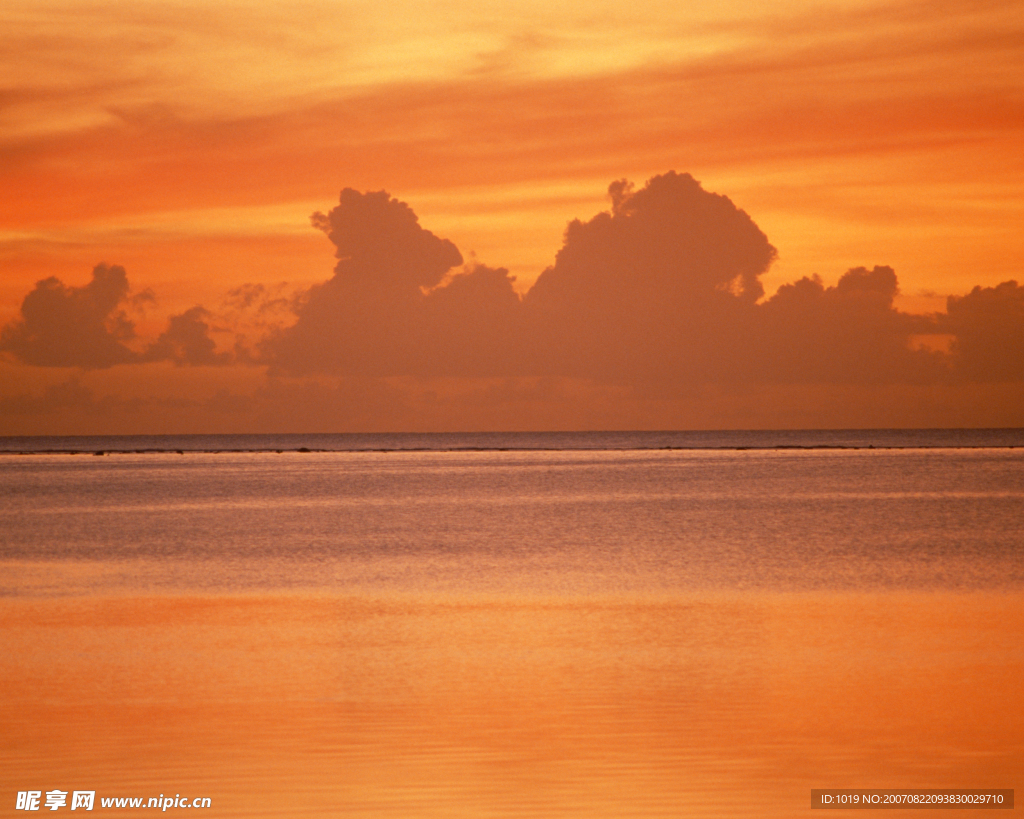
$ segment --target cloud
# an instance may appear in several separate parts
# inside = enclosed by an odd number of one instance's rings
[[[1024,290],[1012,282],[950,300],[949,317],[905,314],[894,306],[899,287],[895,270],[886,266],[851,268],[829,287],[818,276],[787,284],[766,300],[761,279],[776,258],[776,250],[749,216],[725,196],[705,191],[691,175],[671,172],[652,178],[639,191],[624,179],[610,184],[611,210],[569,224],[555,261],[520,300],[505,269],[463,263],[456,247],[420,226],[411,208],[382,191],[363,194],[346,188],[336,209],[313,217],[335,244],[339,260],[333,278],[307,292],[294,326],[278,331],[263,344],[262,353],[274,373],[291,376],[317,373],[346,377],[464,377],[573,378],[628,386],[650,396],[680,395],[700,384],[941,384],[960,379],[1022,378],[1022,350]],[[952,354],[920,343],[922,338],[956,334]]]
[[[660,377],[713,378],[735,369],[735,359],[742,356],[742,327],[749,324],[763,290],[759,278],[775,258],[775,250],[750,218],[725,197],[704,191],[691,176],[670,173],[654,178],[639,192],[624,180],[611,184],[612,211],[570,224],[555,264],[543,273],[521,303],[506,269],[472,264],[453,271],[463,260],[455,246],[422,228],[410,208],[382,191],[364,194],[346,188],[336,209],[313,217],[336,245],[339,261],[332,279],[310,290],[294,325],[269,339],[263,350],[277,371],[293,374],[320,372],[344,375],[415,376],[571,376],[623,381]]]
[[[740,346],[744,328],[750,325],[763,290],[759,278],[774,260],[777,253],[750,217],[726,197],[705,191],[691,175],[671,172],[651,179],[639,192],[623,179],[609,186],[613,209],[587,221],[570,223],[554,266],[544,271],[524,299],[532,340],[533,367],[554,374],[632,380],[657,378],[718,380],[743,368],[746,353]]]
[[[335,270],[337,280],[362,284],[371,280],[374,287],[404,293],[414,288],[430,288],[438,284],[446,272],[464,261],[458,250],[449,240],[440,239],[419,225],[417,217],[407,204],[392,198],[384,191],[363,194],[350,188],[341,191],[339,204],[326,215],[317,211],[312,218],[313,225],[324,231],[336,248],[336,257],[340,260]]]
[[[145,360],[154,361],[169,360],[178,365],[222,365],[231,362],[230,354],[216,352],[216,343],[209,337],[210,325],[204,320],[210,316],[209,312],[201,306],[196,306],[181,314],[170,317],[167,328],[147,350],[144,356]]]
[[[569,377],[628,384],[682,384],[767,378],[826,380],[862,379],[863,362],[857,349],[857,324],[869,316],[892,347],[906,346],[913,325],[891,308],[897,285],[891,270],[850,271],[834,289],[806,280],[761,305],[763,276],[777,252],[751,218],[724,196],[705,191],[691,175],[671,172],[651,179],[640,191],[623,179],[610,185],[611,211],[568,224],[562,249],[520,302],[506,270],[473,264],[456,269],[463,257],[454,246],[421,227],[410,208],[383,192],[363,194],[346,188],[336,209],[313,217],[336,245],[339,261],[332,279],[309,290],[295,325],[272,336],[262,349],[276,372],[295,375],[316,372],[347,376],[389,376]],[[775,364],[772,350],[800,352],[792,366]]]
[[[337,262],[332,277],[298,295],[285,285],[246,284],[227,293],[216,317],[200,305],[170,317],[165,330],[149,344],[137,338],[124,310],[132,298],[123,268],[98,266],[89,285],[71,289],[55,279],[42,280],[25,299],[20,318],[3,329],[3,348],[26,364],[97,369],[136,362],[136,373],[160,360],[180,367],[265,364],[273,390],[194,410],[198,413],[248,412],[252,423],[295,417],[329,429],[333,418],[349,427],[419,428],[523,423],[590,426],[611,423],[646,426],[651,418],[699,419],[710,394],[742,408],[736,418],[770,418],[770,425],[786,425],[785,418],[877,422],[884,417],[970,424],[972,418],[1016,419],[1024,370],[1024,289],[1012,281],[948,299],[948,314],[912,315],[896,309],[897,273],[888,266],[854,267],[829,286],[818,277],[801,278],[766,298],[762,282],[777,253],[753,219],[725,196],[708,192],[691,175],[668,172],[637,188],[624,179],[610,184],[610,210],[569,224],[555,261],[521,298],[507,269],[466,261],[456,246],[423,227],[410,207],[383,191],[362,193],[346,187],[335,208],[312,219],[335,245]],[[219,352],[215,340],[227,326],[237,339],[234,353]],[[893,395],[912,404],[902,416],[886,406]],[[298,405],[319,395],[326,404],[298,412]],[[984,409],[981,395],[996,395],[998,413]],[[866,396],[888,396],[873,416]],[[243,326],[261,341],[252,346],[239,332]],[[948,346],[921,344],[928,338],[953,340]],[[952,415],[943,406],[967,408]]]
[[[0,330],[0,351],[8,351],[25,364],[44,367],[78,367],[86,369],[102,369],[118,365],[168,360],[180,365],[207,365],[228,363],[230,355],[216,352],[206,318],[210,315],[201,305],[169,318],[167,329],[141,353],[127,345],[136,339],[134,323],[126,316],[125,305],[137,309],[156,300],[150,288],[132,295],[124,267],[101,264],[94,268],[91,281],[83,287],[68,287],[55,277],[39,281],[22,302],[21,316]]]
[[[136,361],[140,356],[124,344],[135,336],[134,325],[118,307],[128,297],[129,287],[124,267],[101,264],[94,268],[91,281],[83,287],[68,287],[54,277],[39,281],[34,290],[23,299],[20,319],[8,324],[0,333],[0,349],[11,352],[25,363],[40,366],[75,366],[87,368],[102,368]]]
[[[223,300],[224,308],[239,314],[249,311],[253,311],[258,315],[262,316],[292,309],[296,306],[294,296],[287,295],[288,282],[282,282],[276,285],[266,285],[262,283],[246,283],[228,291]]]
[[[274,370],[292,374],[320,372],[360,376],[445,375],[491,375],[506,368],[515,333],[519,300],[506,270],[474,265],[455,270],[464,260],[456,245],[422,228],[410,207],[381,191],[363,194],[348,188],[341,192],[339,205],[327,214],[313,214],[313,225],[325,231],[336,248],[337,264],[333,278],[310,289],[298,310],[296,324],[269,337],[262,349]]]
[[[968,379],[982,381],[1015,381],[1024,379],[1024,287],[1011,279],[994,287],[983,288],[977,285],[967,295],[960,297],[952,296],[947,299],[947,314],[941,321],[942,328],[956,336],[951,349],[958,372]]]
[[[817,383],[920,383],[941,380],[948,375],[948,362],[943,354],[912,348],[911,337],[936,331],[933,318],[905,314],[893,308],[893,300],[899,291],[896,273],[888,266],[876,266],[871,270],[861,267],[848,270],[834,286],[825,288],[819,278],[805,278],[783,287],[759,309],[758,334],[758,371],[762,379],[771,381]]]

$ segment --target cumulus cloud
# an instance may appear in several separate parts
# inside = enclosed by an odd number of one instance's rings
[[[91,281],[83,287],[68,287],[55,277],[39,281],[22,302],[21,318],[7,325],[0,333],[0,350],[9,351],[25,363],[41,366],[75,366],[87,368],[101,368],[137,361],[140,357],[124,343],[135,337],[134,325],[119,306],[127,299],[129,287],[124,267],[101,264],[94,268]]]
[[[764,292],[759,279],[776,257],[776,251],[750,217],[724,196],[705,191],[691,175],[671,172],[651,179],[639,192],[626,180],[619,180],[608,187],[613,208],[585,223],[575,220],[567,228],[563,248],[558,252],[555,265],[544,272],[528,295],[531,300],[560,299],[578,306],[599,299],[607,306],[625,299],[653,309],[668,296],[678,304],[695,299],[708,300],[716,292],[726,292],[748,302],[756,301]]]
[[[209,336],[208,312],[200,305],[170,318],[167,329],[141,353],[127,345],[136,339],[135,325],[126,314],[125,305],[138,308],[157,299],[149,288],[132,295],[124,267],[101,264],[94,268],[91,281],[83,287],[68,287],[55,277],[39,281],[22,302],[21,316],[0,330],[0,350],[10,352],[23,363],[45,367],[78,367],[86,369],[101,369],[117,365],[168,360],[181,365],[206,365],[228,363],[230,355],[215,352],[215,343]]]
[[[921,349],[912,349],[911,337],[935,331],[934,318],[905,314],[894,308],[893,301],[899,290],[895,270],[886,266],[876,266],[871,270],[861,267],[848,270],[833,287],[825,287],[819,278],[803,278],[792,284],[782,286],[775,295],[760,307],[757,328],[758,372],[763,379],[782,382],[845,383],[869,382],[916,383],[940,380],[947,375],[947,362],[942,354]]]
[[[312,218],[313,225],[324,231],[336,248],[336,257],[340,260],[335,269],[336,280],[361,284],[369,284],[375,289],[407,294],[412,288],[430,288],[438,284],[447,271],[463,262],[462,256],[453,243],[439,238],[419,225],[417,217],[407,204],[392,198],[384,191],[363,194],[350,188],[341,191],[339,204],[327,214],[316,212]]]
[[[639,191],[624,179],[610,185],[611,210],[568,225],[560,252],[521,301],[505,269],[463,265],[458,248],[421,227],[411,209],[382,191],[364,194],[346,188],[336,209],[312,218],[337,246],[335,276],[308,292],[295,325],[275,334],[262,348],[274,371],[293,375],[317,372],[348,376],[473,376],[570,377],[649,387],[737,381],[828,382],[930,381],[945,376],[943,354],[912,349],[911,336],[935,332],[932,320],[899,313],[892,302],[899,289],[894,271],[886,267],[853,269],[830,288],[815,278],[789,284],[765,302],[761,280],[777,253],[752,218],[726,197],[706,191],[691,175],[671,172],[651,179]]]
[[[1014,381],[1024,379],[1024,288],[1013,279],[992,287],[984,288],[977,286],[969,293],[961,297],[952,296],[947,299],[947,314],[941,321],[942,329],[956,336],[951,349],[958,370],[964,377],[981,381]]]
[[[171,361],[178,365],[219,365],[229,363],[231,356],[227,353],[216,353],[216,344],[209,335],[210,327],[206,320],[211,314],[201,306],[196,306],[181,314],[170,317],[167,328],[147,350],[143,358],[150,361]]]
[[[135,299],[153,300],[148,291],[132,298],[123,268],[99,265],[85,288],[67,287],[55,279],[42,280],[24,300],[21,317],[3,329],[0,347],[29,365],[100,368],[122,363],[168,361],[184,367],[254,362],[267,365],[272,379],[327,375],[360,385],[376,379],[496,379],[503,384],[552,383],[561,378],[591,385],[593,395],[632,395],[651,401],[696,396],[705,384],[729,391],[791,385],[914,386],[1024,381],[1024,288],[1012,281],[948,299],[948,314],[910,315],[895,308],[899,287],[895,270],[885,266],[851,268],[830,286],[815,276],[787,284],[767,299],[761,281],[777,252],[749,215],[724,196],[706,191],[691,175],[672,172],[652,178],[639,190],[624,179],[610,185],[610,210],[569,224],[554,262],[521,299],[506,268],[466,262],[454,244],[422,227],[411,207],[382,191],[362,193],[346,187],[332,211],[314,214],[313,223],[335,244],[337,264],[331,278],[299,294],[282,285],[248,284],[229,292],[215,319],[236,335],[235,353],[219,352],[212,336],[214,316],[199,305],[169,319],[166,329],[148,346],[138,339],[124,309]],[[919,338],[952,338],[949,349],[924,347]]]
[[[506,368],[516,334],[519,300],[507,271],[478,265],[462,267],[463,257],[455,245],[422,228],[410,207],[382,191],[363,194],[348,188],[341,192],[339,205],[327,214],[315,213],[312,221],[335,244],[338,261],[333,278],[308,290],[294,325],[269,337],[262,350],[276,370],[293,374],[321,372],[360,376],[444,375],[491,375]]]
[[[620,380],[715,380],[748,369],[749,352],[742,341],[756,311],[756,302],[764,292],[759,278],[773,261],[777,253],[750,217],[725,197],[705,191],[691,175],[670,173],[653,178],[638,192],[624,179],[609,186],[613,208],[585,222],[570,222],[554,265],[543,272],[524,300],[532,342],[533,368],[550,373]]]

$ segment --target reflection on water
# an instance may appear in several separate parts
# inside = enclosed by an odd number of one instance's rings
[[[791,816],[804,814],[815,787],[1020,787],[1024,769],[1022,540],[1024,456],[1012,450],[879,452],[366,453],[6,457],[0,476],[3,555],[0,800],[26,789],[96,789],[99,795],[202,794],[222,816]]]
[[[5,793],[28,787],[94,787],[101,792],[209,794],[220,815],[515,816],[662,816],[751,815],[795,815],[806,809],[811,787],[1014,787],[1020,785],[1024,723],[1019,703],[1024,621],[1019,595],[947,593],[832,595],[812,594],[686,594],[674,602],[644,603],[629,600],[513,602],[295,596],[9,600],[3,608],[15,664],[4,672]]]

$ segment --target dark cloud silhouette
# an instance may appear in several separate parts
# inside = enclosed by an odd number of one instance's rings
[[[951,349],[958,372],[967,379],[983,381],[1014,381],[1024,379],[1024,288],[1013,279],[992,287],[984,288],[977,286],[967,295],[960,297],[952,296],[947,299],[947,315],[940,319],[942,329],[956,336]]]
[[[836,286],[825,288],[819,278],[803,278],[795,283],[782,286],[775,295],[758,309],[758,371],[762,379],[771,381],[829,383],[886,382],[920,383],[940,380],[948,374],[947,358],[940,353],[911,348],[911,337],[935,331],[934,318],[902,313],[894,308],[893,301],[899,290],[896,274],[891,267],[877,266],[870,270],[863,267],[851,269],[840,278]]]
[[[201,305],[170,318],[167,329],[141,353],[126,345],[136,337],[134,323],[128,318],[124,306],[139,307],[156,299],[149,288],[132,296],[124,267],[101,264],[94,268],[91,281],[83,287],[68,287],[54,277],[39,281],[22,302],[21,317],[5,326],[0,334],[0,350],[9,352],[26,364],[47,367],[79,367],[87,369],[101,369],[117,365],[168,360],[180,365],[204,365],[229,363],[230,355],[215,352],[215,342],[209,337],[208,313]]]
[[[1022,291],[1012,282],[950,301],[949,317],[909,315],[893,306],[899,290],[896,273],[888,266],[850,269],[831,287],[815,276],[786,285],[766,300],[761,279],[776,257],[776,250],[749,216],[726,197],[705,191],[691,175],[672,172],[653,178],[639,191],[624,179],[610,185],[611,210],[568,225],[562,250],[520,301],[505,270],[476,265],[463,267],[458,249],[421,227],[410,207],[382,192],[343,191],[337,208],[312,218],[336,245],[338,261],[333,278],[309,291],[294,325],[267,340],[261,351],[275,373],[297,375],[316,372],[352,377],[391,376],[569,377],[630,386],[648,395],[668,397],[707,383],[850,384],[938,384],[960,379],[1022,378]],[[957,334],[952,354],[916,343],[916,339]]]
[[[727,198],[704,191],[691,176],[671,173],[655,178],[637,192],[625,180],[611,184],[612,211],[569,226],[555,265],[544,272],[521,304],[506,270],[475,265],[450,273],[463,257],[454,246],[422,228],[410,208],[381,192],[362,194],[346,188],[336,209],[313,218],[337,246],[338,263],[333,279],[310,290],[295,325],[271,338],[263,349],[278,371],[295,374],[318,371],[349,375],[580,376],[624,381],[665,376],[710,377],[733,369],[743,354],[739,329],[748,323],[763,290],[758,277],[768,268],[776,253],[753,221]]]
[[[42,280],[24,300],[21,317],[3,329],[0,347],[27,364],[96,368],[166,360],[180,366],[264,364],[274,383],[291,385],[261,399],[266,407],[285,407],[284,395],[308,375],[329,376],[359,387],[351,400],[380,408],[409,395],[408,418],[432,406],[432,383],[445,385],[435,406],[474,407],[502,420],[498,406],[530,407],[537,418],[559,417],[551,409],[575,395],[611,402],[697,401],[708,384],[726,396],[752,393],[796,395],[806,386],[827,390],[814,400],[823,406],[842,390],[860,390],[856,395],[913,395],[926,404],[932,387],[980,395],[978,382],[1024,383],[1024,289],[1013,281],[949,298],[947,315],[910,315],[894,307],[899,288],[895,270],[885,266],[851,268],[829,287],[818,277],[799,279],[766,298],[761,281],[777,253],[751,218],[726,197],[705,191],[692,176],[672,172],[652,178],[639,190],[623,179],[610,185],[611,210],[568,225],[560,252],[522,299],[506,269],[465,262],[455,245],[423,228],[409,206],[383,191],[364,193],[345,188],[335,208],[312,219],[336,247],[334,276],[298,296],[286,286],[245,285],[228,293],[216,319],[237,334],[234,353],[219,352],[211,335],[213,316],[200,305],[170,318],[164,332],[143,350],[123,307],[154,298],[148,291],[132,297],[123,268],[98,265],[86,287],[70,288],[55,279]],[[953,340],[948,350],[916,343],[927,337]],[[344,388],[329,392],[331,407],[344,405]],[[294,325],[282,327],[283,315],[294,315]],[[390,378],[386,389],[368,385]],[[552,385],[575,385],[563,394]],[[362,418],[354,406],[345,417]]]
[[[747,302],[755,302],[764,292],[759,279],[775,258],[777,253],[750,217],[724,196],[705,191],[691,175],[672,172],[652,178],[642,190],[634,192],[632,183],[620,179],[609,187],[613,208],[583,223],[576,219],[567,227],[563,249],[558,252],[555,265],[542,274],[529,294],[529,300],[552,299],[583,306],[597,297],[609,304],[625,299],[653,309],[667,297],[678,304],[697,299],[706,300],[715,292],[727,292]]]
[[[88,368],[101,368],[140,360],[138,355],[124,344],[135,336],[134,326],[122,309],[118,309],[130,291],[124,267],[100,264],[94,268],[91,281],[83,287],[68,287],[54,277],[39,281],[22,302],[21,318],[7,325],[0,334],[0,349],[9,351],[26,363],[41,366],[76,366]]]
[[[570,222],[554,265],[543,272],[524,299],[532,341],[533,367],[541,372],[629,381],[667,378],[690,381],[732,377],[749,368],[749,352],[743,348],[744,329],[751,325],[763,288],[759,280],[777,254],[750,217],[725,197],[705,191],[691,175],[670,173],[653,178],[638,192],[624,179],[609,186],[613,209],[586,222]]]
[[[569,225],[554,265],[543,272],[521,303],[505,270],[476,265],[452,271],[462,258],[457,249],[421,227],[410,208],[382,192],[363,194],[346,188],[336,209],[313,218],[337,246],[335,277],[309,291],[295,325],[268,339],[262,350],[276,372],[292,374],[319,372],[351,376],[501,376],[578,377],[623,384],[675,384],[752,379],[863,380],[873,361],[893,370],[888,354],[898,350],[899,373],[931,360],[908,349],[909,333],[923,331],[891,307],[897,284],[891,270],[852,271],[833,289],[807,279],[763,304],[761,280],[777,253],[750,217],[724,196],[707,192],[690,175],[670,173],[653,178],[639,191],[623,179],[610,185],[611,211]],[[773,353],[785,349],[792,362],[775,363]],[[884,338],[886,350],[867,351]],[[860,324],[869,330],[861,339],[856,332]]]
[[[325,372],[361,376],[440,375],[491,375],[506,369],[516,335],[519,301],[506,270],[476,265],[452,271],[464,261],[455,245],[422,228],[408,205],[390,197],[385,191],[364,194],[345,188],[338,206],[327,214],[315,213],[312,221],[335,243],[338,261],[333,278],[310,289],[299,309],[295,325],[270,337],[262,349],[275,370],[295,374]]]
[[[206,320],[211,314],[201,306],[196,306],[181,314],[173,316],[169,319],[168,327],[146,351],[144,358],[150,361],[168,360],[178,365],[220,365],[229,363],[231,359],[230,353],[216,353],[216,345],[209,335],[210,327]]]
[[[335,269],[336,278],[361,284],[370,283],[375,290],[405,293],[416,287],[429,288],[436,286],[448,270],[463,263],[462,256],[452,242],[439,238],[419,225],[417,217],[408,205],[392,198],[384,191],[362,194],[350,188],[341,191],[339,205],[326,214],[316,212],[312,218],[313,225],[325,232],[336,247],[336,257],[340,260]]]

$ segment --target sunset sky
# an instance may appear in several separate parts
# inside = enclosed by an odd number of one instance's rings
[[[1020,0],[623,3],[337,2],[6,0],[0,20],[0,434],[536,429],[1024,426],[1024,16]]]

